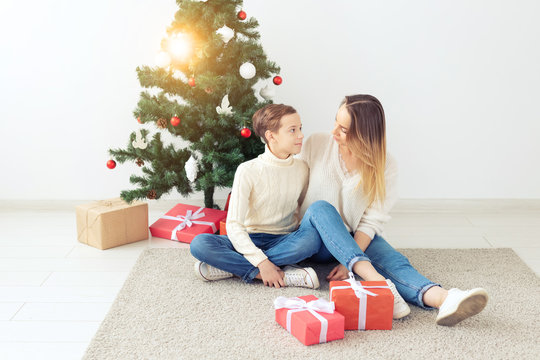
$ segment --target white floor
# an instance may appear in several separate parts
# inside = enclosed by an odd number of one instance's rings
[[[0,201],[0,343],[0,359],[80,359],[141,251],[148,246],[159,247],[177,247],[186,245],[158,239],[154,239],[103,251],[77,243],[74,206],[79,202],[28,202]],[[408,200],[399,202],[392,214],[393,218],[387,226],[385,236],[396,248],[478,248],[511,247],[536,273],[540,275],[540,201],[497,200],[465,201]],[[150,203],[150,224],[175,203],[169,201]]]

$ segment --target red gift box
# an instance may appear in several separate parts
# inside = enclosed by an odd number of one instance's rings
[[[392,326],[393,314],[394,296],[385,281],[364,281],[360,282],[350,279],[343,281],[330,281],[330,300],[334,302],[336,310],[345,317],[345,330],[391,330]]]
[[[226,220],[222,220],[221,222],[220,220],[220,224],[219,233],[221,235],[227,235],[226,226]]]
[[[310,345],[327,342],[344,338],[344,317],[339,313],[334,310],[334,304],[323,299],[319,299],[312,295],[308,295],[295,298],[291,298],[279,297],[275,299],[274,304],[276,309],[275,316],[277,322],[305,345]]]
[[[220,223],[219,232],[220,235],[227,235],[226,224],[226,217],[224,221],[223,219]],[[231,191],[228,195],[224,209],[226,211],[228,211],[229,203],[230,203]]]
[[[228,212],[219,210],[199,207],[190,205],[178,204],[174,207],[150,226],[150,231],[152,236],[188,243],[190,243],[196,235],[203,233],[215,233],[217,232],[220,221],[226,218]]]

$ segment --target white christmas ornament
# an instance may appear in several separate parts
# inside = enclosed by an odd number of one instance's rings
[[[216,108],[216,112],[221,115],[232,115],[232,108],[230,105],[228,98],[228,94],[224,96],[221,103],[221,106],[217,106]]]
[[[185,165],[186,176],[190,182],[192,182],[196,179],[197,173],[197,162],[193,156],[191,156],[188,160]]]
[[[259,91],[259,94],[266,100],[271,100],[275,95],[275,91],[274,87],[271,87],[267,85]]]
[[[225,43],[227,43],[233,38],[235,33],[234,30],[233,30],[225,25],[224,26],[216,31],[217,34],[221,35],[222,39]]]
[[[155,58],[155,62],[158,67],[164,68],[170,65],[171,60],[170,55],[166,52],[162,51],[158,53]]]
[[[139,129],[135,132],[136,138],[132,143],[133,147],[135,148],[142,149],[146,149],[147,145],[147,143],[142,136],[142,135]]]
[[[247,62],[243,64],[242,64],[239,69],[240,75],[245,79],[250,79],[254,77],[256,73],[256,69],[254,65],[248,62]]]
[[[172,75],[173,78],[178,80],[187,81],[187,78],[184,73],[179,70],[175,70]]]

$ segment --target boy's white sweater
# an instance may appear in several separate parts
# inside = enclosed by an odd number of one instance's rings
[[[230,200],[226,227],[228,236],[236,251],[242,254],[253,266],[257,266],[267,258],[263,251],[254,245],[248,234],[253,233],[284,234],[297,230],[300,221],[298,210],[307,189],[309,171],[304,161],[290,157],[286,159],[280,159],[273,155],[266,145],[265,152],[256,158],[239,165],[235,174]]]
[[[381,233],[384,225],[391,217],[387,214],[398,199],[397,188],[397,165],[394,159],[387,154],[385,175],[386,187],[386,198],[383,204],[377,203],[368,206],[363,197],[362,186],[358,186],[361,178],[358,173],[347,173],[346,169],[340,160],[338,145],[331,134],[319,133],[309,137],[303,146],[301,157],[309,167],[309,187],[300,211],[302,217],[310,205],[317,200],[325,200],[333,205],[340,214],[347,228],[351,232],[361,231],[372,238],[377,234]]]

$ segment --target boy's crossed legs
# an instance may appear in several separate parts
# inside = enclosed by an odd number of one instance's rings
[[[246,282],[250,283],[256,278],[260,279],[259,268],[255,267],[241,254],[236,251],[226,235],[200,234],[193,239],[190,247],[192,255],[201,261],[195,264],[197,275],[205,280],[205,276],[201,272],[213,274],[213,279],[217,279],[229,277],[233,274],[239,277]],[[264,252],[270,262],[279,267],[291,264],[295,264],[310,257],[319,251],[321,244],[321,240],[317,231],[308,223],[303,222],[297,230],[291,233],[274,235],[275,234],[257,233],[249,234],[254,244]],[[311,268],[301,268],[286,266],[283,272],[283,279],[286,286],[300,286],[312,288],[319,288],[319,282],[315,271]],[[214,270],[204,264],[210,265]]]

